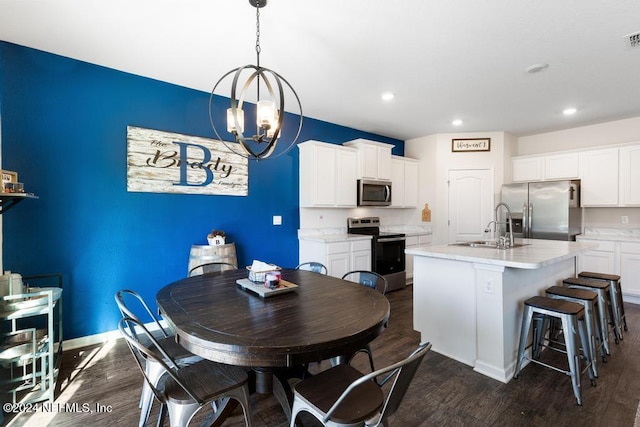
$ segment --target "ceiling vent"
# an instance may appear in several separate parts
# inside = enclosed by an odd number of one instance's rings
[[[640,48],[640,32],[635,32],[624,36],[625,42],[627,48]]]

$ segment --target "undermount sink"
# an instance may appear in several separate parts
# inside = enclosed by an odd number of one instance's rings
[[[485,241],[479,240],[481,241],[476,241],[462,242],[451,244],[453,246],[461,246],[477,248],[505,249],[511,249],[526,246],[530,244],[516,243],[512,246],[504,247],[499,247],[498,242],[496,241]]]

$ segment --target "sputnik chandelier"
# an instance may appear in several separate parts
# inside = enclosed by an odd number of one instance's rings
[[[250,4],[256,8],[256,65],[247,65],[236,68],[223,75],[213,88],[209,101],[209,118],[215,134],[220,141],[231,151],[241,156],[256,160],[279,157],[289,151],[295,144],[299,136],[302,126],[302,108],[298,95],[288,81],[276,72],[260,65],[260,9],[267,5],[267,0],[249,0]],[[214,123],[213,104],[214,93],[224,80],[233,74],[230,98],[230,106],[226,113],[227,132],[233,135],[237,144],[228,144],[220,135]],[[297,102],[299,111],[299,123],[296,135],[286,144],[281,137],[285,112],[285,90],[287,86]],[[245,113],[243,105],[246,109],[245,98],[255,86],[256,99],[255,108],[247,108],[247,115],[255,116],[256,124],[256,133],[251,136],[245,136]],[[280,141],[280,146],[276,152],[276,146]]]

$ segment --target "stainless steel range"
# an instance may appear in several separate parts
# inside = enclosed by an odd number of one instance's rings
[[[403,288],[406,284],[405,259],[405,234],[380,232],[380,221],[379,217],[360,217],[356,218],[348,218],[347,231],[351,234],[372,235],[372,263],[371,270],[386,277],[388,284],[388,291],[391,291]]]

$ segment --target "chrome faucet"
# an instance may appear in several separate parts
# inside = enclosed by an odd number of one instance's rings
[[[507,217],[508,229],[509,229],[508,233],[508,237],[509,247],[514,247],[513,227],[513,223],[512,216],[509,206],[504,202],[500,202],[495,208],[495,225],[500,224],[498,213],[499,213],[499,209],[502,205],[507,211]],[[506,244],[506,239],[504,239],[504,240]],[[500,240],[502,241],[502,237]]]

